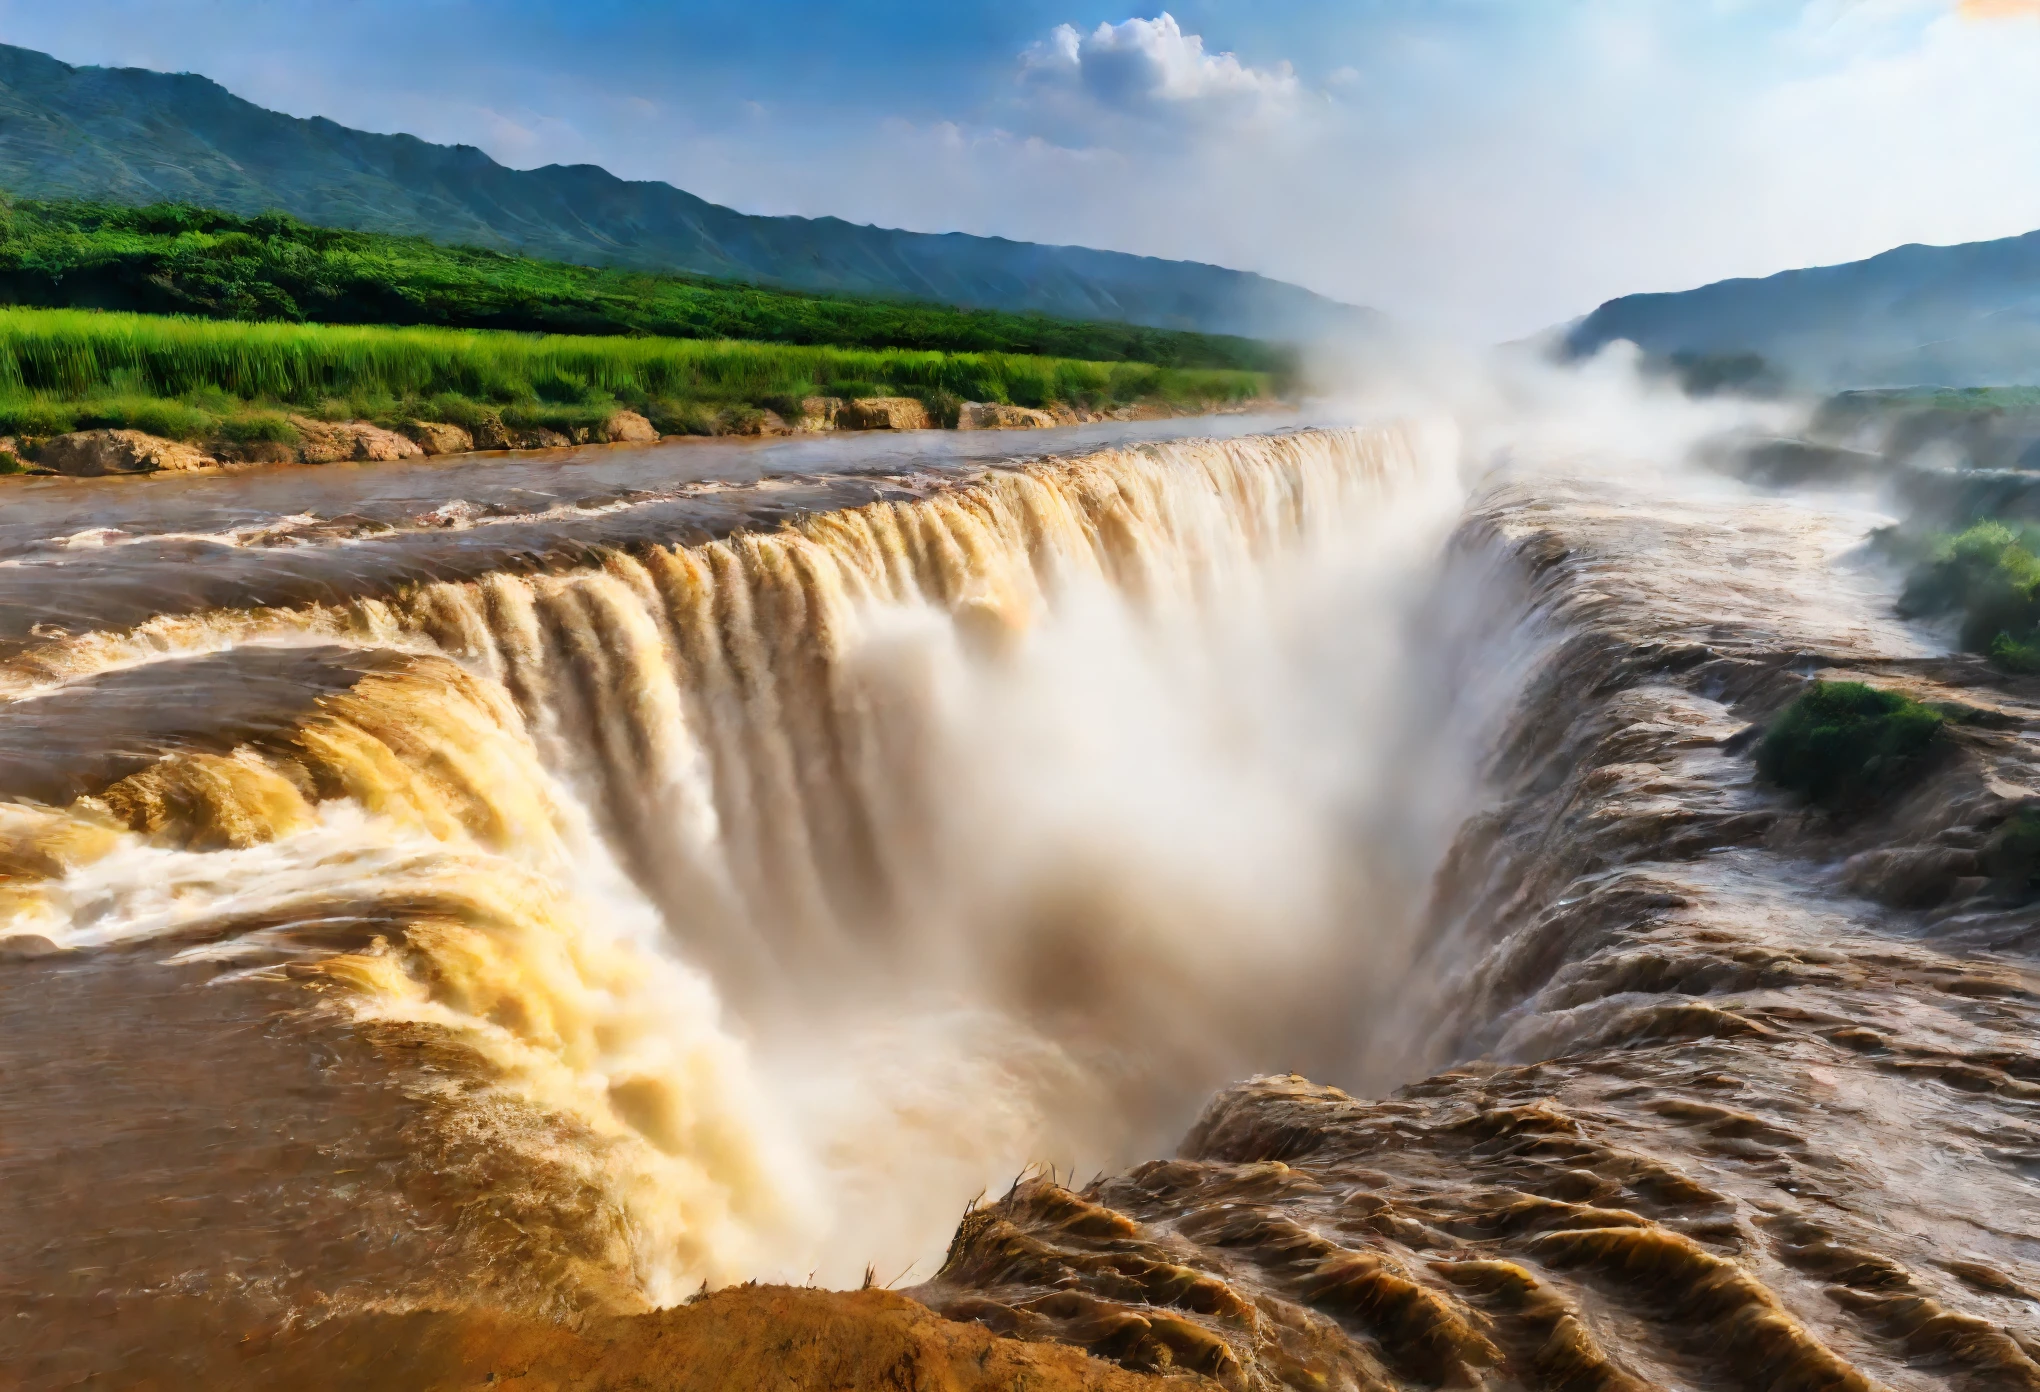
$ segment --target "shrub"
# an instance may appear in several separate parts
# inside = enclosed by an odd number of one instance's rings
[[[2034,530],[1988,520],[1942,540],[1908,576],[1898,609],[1906,617],[1925,617],[1960,614],[1959,644],[1966,650],[1986,654],[2007,671],[2040,671],[2034,650],[2040,643],[2040,541]]]
[[[922,394],[921,399],[933,422],[944,429],[954,429],[960,421],[962,400],[951,392],[938,390]]]
[[[2021,810],[2005,822],[1987,844],[1984,853],[1984,869],[2003,891],[2024,898],[2040,890],[2040,814],[2030,810]]]
[[[1779,716],[1759,746],[1756,761],[1761,776],[1836,812],[1861,811],[1885,799],[1911,779],[1943,736],[1944,715],[1908,697],[1861,683],[1817,681]]]
[[[298,443],[300,436],[299,431],[282,415],[275,412],[255,411],[222,419],[215,431],[220,438],[238,443],[270,442],[288,444]]]
[[[2019,641],[2006,632],[2000,631],[1990,645],[1988,655],[1995,666],[2006,672],[2029,675],[2040,673],[2040,644]]]

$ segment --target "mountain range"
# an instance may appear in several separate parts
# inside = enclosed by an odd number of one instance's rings
[[[594,165],[509,169],[474,147],[436,145],[411,136],[365,133],[322,118],[300,119],[258,107],[204,77],[127,68],[74,67],[32,50],[0,44],[0,188],[27,198],[192,203],[246,215],[276,209],[319,225],[408,234],[582,264],[673,271],[787,287],[1269,338],[1304,339],[1375,330],[1381,316],[1266,277],[1199,263],[953,233],[929,234],[851,224],[840,219],[754,216],[716,205],[665,183],[623,180]]]
[[[1817,389],[1922,386],[1993,386],[2040,384],[2040,231],[2016,237],[1952,246],[1908,245],[1853,263],[1789,271],[1763,278],[1726,280],[1684,292],[1631,295],[1609,301],[1564,331],[1564,345],[1573,356],[1587,355],[1616,340],[1629,339],[1654,357],[1760,355],[1788,385]]]

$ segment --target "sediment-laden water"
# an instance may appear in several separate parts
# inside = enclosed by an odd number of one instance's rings
[[[1456,431],[1435,422],[1122,443],[1072,439],[1059,454],[812,459],[608,452],[544,475],[364,470],[316,485],[229,478],[143,506],[154,485],[31,497],[0,534],[0,788],[7,925],[0,940],[0,1336],[33,1383],[185,1368],[179,1325],[318,1332],[355,1352],[314,1360],[334,1385],[376,1385],[361,1352],[436,1310],[588,1325],[751,1279],[854,1287],[868,1267],[950,1317],[1017,1338],[1074,1344],[1131,1371],[1241,1387],[2040,1385],[2034,1330],[2031,912],[1992,898],[1974,863],[1985,836],[2032,792],[2028,696],[1895,621],[1876,576],[1847,562],[1872,519],[1839,503],[1574,468],[1469,480]],[[1885,817],[1839,830],[1753,783],[1741,734],[1822,671],[1852,672],[1988,710],[1930,779]]]

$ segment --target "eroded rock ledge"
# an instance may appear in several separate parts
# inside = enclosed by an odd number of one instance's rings
[[[1430,931],[1433,991],[1392,1027],[1399,1043],[1452,1067],[1376,1101],[1287,1076],[1256,1079],[1215,1098],[1176,1156],[1075,1190],[1038,1176],[966,1218],[937,1277],[914,1293],[941,1311],[1011,1336],[1075,1344],[1132,1369],[1209,1378],[1229,1388],[1703,1388],[2040,1387],[2040,1113],[2040,980],[2027,961],[2035,910],[1993,895],[1942,855],[1927,887],[1864,876],[1865,854],[1903,861],[1975,846],[2040,787],[2029,731],[2040,730],[2040,685],[1928,654],[1834,567],[1847,535],[1790,504],[1656,503],[1597,486],[1495,495],[1467,531],[1467,548],[1506,551],[1552,646],[1503,740],[1493,809],[1462,833]],[[1743,734],[1816,675],[1835,671],[1990,709],[1993,720],[1963,726],[1936,773],[1873,821],[1837,826],[1752,783]]]
[[[92,477],[217,470],[241,465],[376,462],[467,453],[559,449],[596,444],[647,444],[697,436],[663,436],[650,420],[634,411],[617,410],[598,426],[578,427],[570,433],[543,427],[513,428],[492,417],[470,428],[446,422],[410,421],[393,430],[365,421],[328,421],[294,414],[287,417],[289,440],[216,440],[197,445],[126,429],[95,429],[35,440],[0,437],[0,472]],[[999,403],[966,402],[957,407],[954,421],[936,419],[920,399],[904,397],[838,398],[810,397],[791,418],[769,410],[749,412],[719,434],[773,436],[839,431],[956,429],[961,430],[1038,429],[1108,420],[1158,419],[1185,413],[1154,403],[1097,411],[1056,404],[1044,410]],[[1275,403],[1255,402],[1229,409],[1266,408]]]

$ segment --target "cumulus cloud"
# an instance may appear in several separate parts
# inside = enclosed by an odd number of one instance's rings
[[[1302,88],[1291,65],[1285,61],[1266,68],[1244,64],[1231,52],[1208,53],[1201,35],[1185,34],[1174,16],[1165,12],[1153,20],[1130,18],[1118,24],[1103,23],[1087,34],[1065,23],[1023,55],[1023,77],[1042,87],[1080,94],[1109,111],[1135,114],[1213,112],[1236,118],[1276,116],[1296,107]]]

